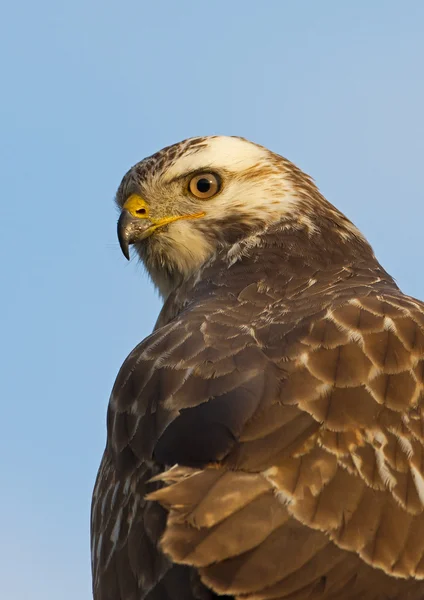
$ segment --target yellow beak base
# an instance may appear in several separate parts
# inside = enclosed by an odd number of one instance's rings
[[[152,219],[149,215],[149,206],[145,200],[134,193],[127,199],[122,208],[122,212],[118,221],[118,238],[121,249],[125,257],[129,260],[129,245],[141,241],[154,233],[157,229],[175,221],[185,219],[192,219],[204,217],[205,213],[203,212],[185,215],[168,216],[160,219]]]

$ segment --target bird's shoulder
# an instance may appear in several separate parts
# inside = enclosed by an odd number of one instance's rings
[[[159,327],[130,353],[119,372],[110,399],[108,419],[109,442],[116,458],[133,453],[136,459],[150,459],[155,455],[158,463],[171,464],[166,447],[183,454],[173,454],[174,462],[195,463],[183,451],[183,439],[190,440],[191,454],[196,455],[198,465],[223,459],[247,425],[274,406],[295,406],[321,424],[328,418],[333,432],[338,417],[346,423],[353,418],[346,407],[351,403],[356,420],[360,425],[362,407],[369,419],[374,413],[414,411],[421,397],[424,345],[424,308],[422,303],[403,294],[396,286],[373,279],[369,273],[346,274],[336,271],[288,280],[276,286],[271,279],[248,282],[235,291],[231,287],[216,290],[187,305],[167,323]],[[333,412],[341,404],[334,400],[341,393],[343,397],[340,417]]]
[[[316,589],[321,561],[331,571],[332,560],[353,576],[356,572],[367,573],[362,579],[391,590],[394,582],[383,573],[411,579],[424,576],[422,540],[424,496],[424,304],[401,293],[396,286],[369,273],[334,273],[274,282],[270,279],[246,283],[235,292],[230,287],[186,306],[139,345],[125,361],[112,392],[108,418],[108,443],[98,480],[93,511],[97,531],[106,531],[102,508],[107,505],[113,527],[126,513],[131,532],[144,532],[160,521],[161,548],[173,563],[195,567],[206,585],[217,593],[248,594],[264,586],[283,595],[290,587],[290,574]],[[155,576],[159,581],[171,564],[154,550],[159,569]],[[336,567],[327,585],[341,586],[340,571]],[[286,555],[285,563],[268,561],[273,554]],[[144,523],[134,526],[138,514]],[[137,510],[130,503],[142,502]]]
[[[175,562],[196,565],[205,583],[219,593],[248,594],[267,585],[267,594],[257,598],[284,597],[296,582],[303,581],[305,597],[320,584],[319,571],[325,563],[325,593],[348,593],[350,582],[355,581],[355,597],[362,597],[370,585],[400,598],[408,590],[419,595],[419,580],[424,577],[424,305],[394,289],[361,295],[357,294],[326,307],[324,312],[308,321],[308,326],[293,339],[279,362],[273,349],[271,359],[283,375],[277,382],[268,370],[258,408],[245,423],[236,442],[223,460],[205,468],[175,467],[157,476],[166,486],[148,496],[169,510],[168,526],[160,545]],[[284,564],[268,560],[272,554],[285,557]]]

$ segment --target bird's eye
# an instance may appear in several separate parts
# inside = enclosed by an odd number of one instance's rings
[[[220,189],[220,181],[217,175],[210,173],[202,173],[196,175],[190,180],[189,185],[189,191],[197,198],[202,199],[206,199],[210,198],[218,193]]]

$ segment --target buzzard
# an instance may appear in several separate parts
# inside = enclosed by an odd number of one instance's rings
[[[134,166],[124,177],[116,195],[119,208],[118,237],[126,258],[131,243],[165,301],[153,333],[131,352],[118,374],[108,406],[106,447],[94,489],[91,520],[94,600],[210,600],[222,597],[243,600],[416,600],[424,598],[424,304],[404,294],[376,259],[368,242],[354,225],[320,194],[312,179],[283,157],[240,137],[195,137],[166,148]]]

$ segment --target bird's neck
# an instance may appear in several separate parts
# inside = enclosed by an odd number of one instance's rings
[[[394,281],[378,262],[369,244],[361,238],[337,237],[328,232],[311,236],[294,229],[275,227],[264,234],[253,237],[219,252],[189,278],[179,283],[171,292],[165,300],[164,306],[158,321],[158,327],[172,319],[188,306],[206,302],[211,298],[221,297],[224,303],[236,301],[248,286],[257,286],[268,290],[270,297],[290,299],[293,290],[307,290],[318,282],[317,290],[319,294],[339,292],[360,285],[396,288]],[[293,293],[293,302],[297,301],[298,296]]]

